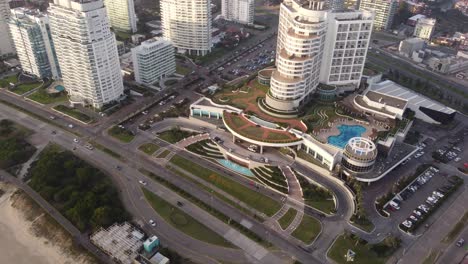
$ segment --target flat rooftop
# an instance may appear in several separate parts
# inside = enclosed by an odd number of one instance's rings
[[[387,80],[382,82],[374,84],[370,86],[369,90],[390,96],[400,98],[404,100],[408,101],[408,105],[411,105],[419,107],[424,107],[432,110],[437,111],[444,113],[449,114],[456,112],[455,110],[440,103],[415,92],[398,84],[389,80]]]
[[[407,103],[407,101],[402,99],[401,99],[397,97],[390,96],[386,94],[378,92],[372,91],[368,91],[365,96],[372,101],[377,102],[396,108],[404,110]]]

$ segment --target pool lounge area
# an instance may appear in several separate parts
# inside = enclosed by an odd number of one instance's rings
[[[356,137],[361,137],[361,136],[365,131],[366,133],[366,128],[360,125],[340,125],[336,128],[340,131],[340,134],[336,136],[329,136],[328,139],[328,143],[332,145],[340,148],[343,149],[351,138]]]
[[[218,162],[225,167],[231,170],[239,173],[246,176],[250,177],[254,177],[254,175],[249,169],[231,161],[224,159],[218,159],[217,162]]]

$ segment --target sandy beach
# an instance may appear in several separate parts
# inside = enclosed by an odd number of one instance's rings
[[[5,192],[0,198],[0,263],[31,264],[29,263],[40,264],[58,263],[69,264],[75,263],[82,264],[95,263],[94,259],[88,255],[86,251],[74,247],[69,234],[67,233],[59,226],[40,208],[28,197],[23,193],[18,191],[13,187],[0,183],[0,190]]]

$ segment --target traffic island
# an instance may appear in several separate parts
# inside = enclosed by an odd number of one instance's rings
[[[364,264],[384,264],[393,253],[399,248],[401,241],[399,238],[393,237],[388,237],[378,244],[370,244],[366,241],[352,234],[347,234],[345,233],[337,238],[327,252],[327,257],[331,258],[335,263],[342,264],[351,262],[355,263]]]

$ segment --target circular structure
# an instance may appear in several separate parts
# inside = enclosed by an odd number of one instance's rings
[[[365,173],[370,172],[373,168],[377,155],[377,149],[375,144],[370,140],[366,138],[360,137],[352,137],[348,142],[344,149],[342,161],[342,166],[349,172],[355,174]]]
[[[322,84],[318,86],[317,93],[319,97],[320,100],[325,101],[332,101],[336,98],[337,92],[337,88],[334,86],[328,85],[324,85]]]
[[[271,77],[274,69],[272,68],[265,68],[267,69],[260,70],[258,73],[257,79],[258,83],[259,83],[263,85],[269,86],[270,84]]]

